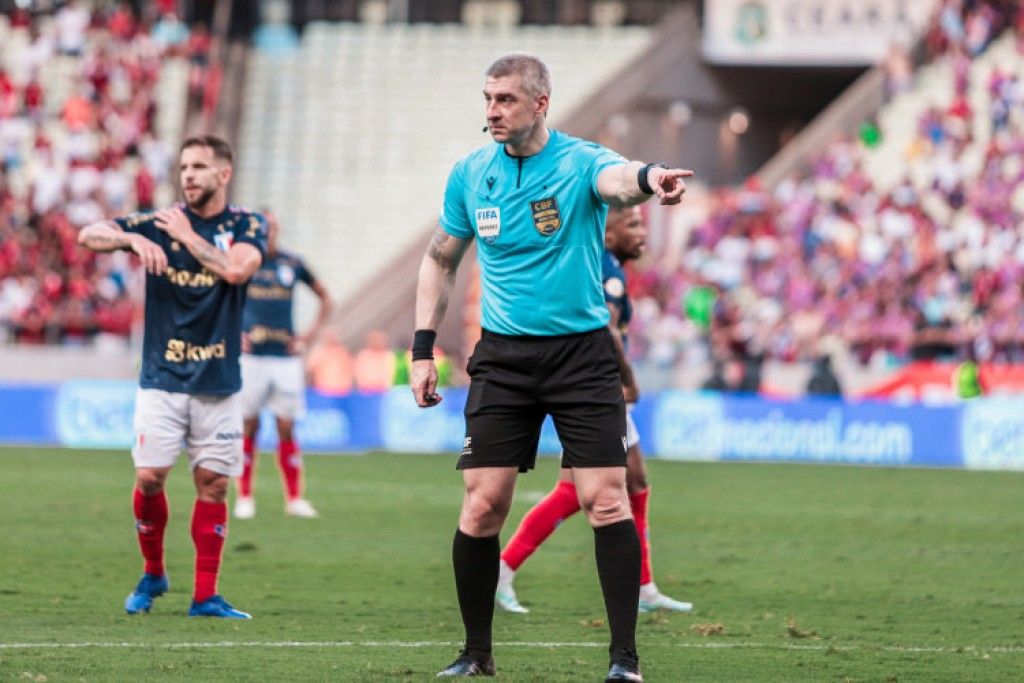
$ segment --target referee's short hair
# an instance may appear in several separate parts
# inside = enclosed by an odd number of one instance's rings
[[[541,95],[551,95],[551,81],[550,72],[546,64],[537,57],[527,53],[508,53],[491,64],[486,73],[487,78],[499,78],[515,74],[521,77],[522,87],[531,98],[535,98]]]
[[[233,153],[230,144],[220,137],[213,135],[199,135],[190,137],[184,140],[180,146],[179,153],[190,147],[200,146],[210,148],[216,158],[226,161],[229,165],[233,163]]]

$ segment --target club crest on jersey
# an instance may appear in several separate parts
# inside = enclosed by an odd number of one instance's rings
[[[284,286],[289,287],[295,282],[295,272],[293,266],[283,263],[278,265],[277,272],[278,279]]]
[[[219,233],[214,235],[214,243],[216,247],[222,251],[227,252],[229,251],[233,243],[233,233],[226,232],[224,233]]]
[[[478,209],[475,211],[477,232],[481,240],[489,244],[493,244],[500,235],[501,228],[500,207],[487,207]]]
[[[530,202],[530,205],[535,227],[540,234],[544,236],[550,236],[560,229],[562,222],[557,200],[554,196],[536,201]]]

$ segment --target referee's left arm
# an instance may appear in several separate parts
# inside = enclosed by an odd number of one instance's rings
[[[435,230],[419,270],[415,312],[416,329],[436,330],[445,315],[449,295],[452,288],[458,267],[471,240],[453,236],[439,225]]]
[[[438,224],[422,262],[418,277],[415,311],[416,338],[413,345],[413,359],[410,374],[410,384],[417,406],[430,407],[440,402],[441,398],[436,392],[438,376],[432,353],[433,339],[446,311],[450,294],[459,264],[471,239],[455,237]]]
[[[655,194],[662,205],[672,205],[680,203],[687,186],[684,179],[693,175],[693,170],[677,168],[667,168],[662,165],[645,163],[641,161],[630,162],[607,167],[598,174],[596,188],[599,195],[612,207],[627,207],[642,203]]]

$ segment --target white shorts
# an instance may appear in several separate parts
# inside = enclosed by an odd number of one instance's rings
[[[242,471],[242,420],[240,402],[237,394],[227,396],[195,395],[140,388],[137,392],[134,419],[135,438],[132,453],[135,468],[170,467],[176,462],[184,441],[192,470],[198,467],[228,476],[239,476]]]
[[[626,445],[628,449],[640,443],[640,438],[639,433],[631,414],[632,406],[627,406],[626,421]]]
[[[241,360],[242,389],[240,393],[244,418],[257,417],[265,406],[276,416],[295,420],[301,418],[305,412],[305,389],[302,359],[297,356],[258,356],[243,353]]]

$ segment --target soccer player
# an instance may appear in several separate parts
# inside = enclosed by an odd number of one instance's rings
[[[455,584],[467,639],[459,656],[440,676],[493,675],[492,623],[500,557],[499,533],[508,512],[518,472],[533,468],[544,415],[551,414],[564,449],[563,464],[572,470],[581,505],[594,529],[596,561],[611,634],[609,680],[642,681],[635,640],[640,577],[640,547],[626,489],[626,414],[617,353],[607,325],[610,316],[602,295],[601,260],[607,206],[632,206],[656,194],[665,205],[681,201],[689,171],[629,161],[605,148],[549,129],[546,123],[551,87],[549,70],[536,56],[510,53],[488,68],[483,91],[487,126],[494,142],[459,160],[448,179],[442,216],[421,265],[418,281],[411,389],[419,407],[438,405],[437,372],[432,352],[437,327],[443,318],[456,269],[471,239],[477,238],[482,290],[482,336],[467,367],[471,382],[465,408],[466,434],[458,467],[463,473],[465,492],[453,549]]]
[[[308,345],[322,330],[331,311],[331,301],[328,291],[298,256],[278,249],[279,223],[272,213],[264,211],[268,226],[267,253],[262,265],[250,281],[243,317],[243,333],[241,365],[242,378],[243,440],[244,465],[242,475],[236,480],[238,493],[233,513],[236,519],[252,519],[256,513],[252,480],[255,463],[261,409],[268,406],[275,416],[278,438],[278,463],[284,485],[286,515],[313,519],[319,515],[310,502],[303,497],[303,476],[302,459],[294,434],[295,420],[303,415],[305,406],[304,370],[301,357]],[[295,335],[292,317],[293,292],[298,281],[308,286],[319,298],[318,315],[311,328],[301,335]]]
[[[626,426],[627,444],[626,482],[630,505],[640,542],[641,554],[641,567],[639,611],[643,613],[664,609],[685,612],[692,611],[692,603],[674,600],[660,593],[652,578],[647,516],[649,489],[637,429],[628,410],[640,397],[632,367],[627,358],[628,325],[632,315],[632,307],[626,288],[626,278],[621,263],[641,257],[645,245],[646,231],[639,207],[612,208],[608,214],[604,241],[605,247],[602,263],[602,276],[605,302],[609,310],[609,327],[618,357],[623,393],[627,406]],[[579,500],[570,469],[562,467],[559,480],[554,489],[527,513],[502,553],[496,601],[505,610],[518,613],[529,612],[518,601],[512,583],[518,569],[560,523],[580,510]]]
[[[185,202],[153,213],[141,213],[85,226],[79,234],[78,243],[96,252],[128,250],[138,255],[147,273],[142,367],[135,405],[133,459],[136,470],[133,503],[138,540],[144,560],[144,575],[123,603],[128,614],[149,612],[154,599],[167,592],[169,584],[164,564],[163,537],[169,514],[164,485],[184,440],[197,493],[192,512],[191,533],[196,550],[193,600],[188,615],[248,619],[250,615],[231,606],[216,590],[227,526],[226,495],[230,479],[242,470],[240,383],[241,320],[248,280],[259,267],[266,249],[266,223],[259,214],[227,205],[226,192],[232,173],[232,150],[226,142],[212,135],[186,138],[179,152],[179,174]]]

